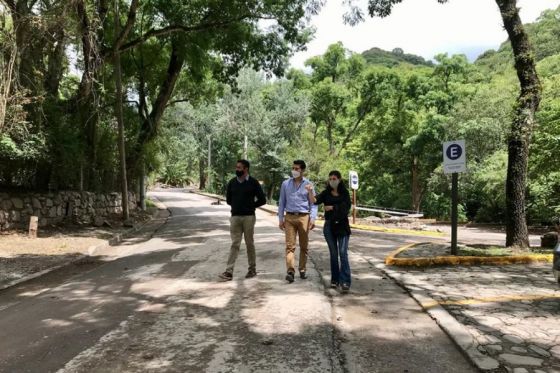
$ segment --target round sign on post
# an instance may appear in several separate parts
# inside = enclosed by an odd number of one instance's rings
[[[358,189],[359,183],[358,175],[356,171],[350,171],[349,174],[349,181],[351,189],[356,190]]]
[[[451,173],[452,175],[451,221],[452,225],[451,234],[451,255],[458,255],[457,237],[458,215],[458,173],[465,172],[466,170],[466,161],[465,140],[456,140],[456,141],[443,142],[443,171],[447,174]]]
[[[352,223],[355,224],[356,222],[356,190],[358,189],[359,183],[358,175],[356,171],[349,171],[349,181],[350,187],[352,190],[352,203],[353,207],[352,212]]]
[[[443,142],[443,167],[444,173],[460,173],[466,171],[466,163],[465,140],[456,140],[456,141]]]

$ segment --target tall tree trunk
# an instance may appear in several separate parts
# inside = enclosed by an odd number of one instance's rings
[[[140,169],[138,185],[139,190],[138,194],[139,198],[138,205],[142,211],[146,211],[146,193],[145,164],[146,163],[142,162]]]
[[[76,96],[77,118],[77,122],[81,125],[83,136],[85,163],[89,165],[85,169],[83,184],[86,190],[95,189],[97,162],[97,130],[99,98],[101,96],[95,94],[95,87],[99,72],[103,64],[100,54],[100,37],[96,32],[97,22],[92,22],[87,12],[87,7],[83,0],[76,0],[75,6],[81,38],[84,68]],[[100,1],[98,12],[98,18],[103,19],[107,11],[104,1]]]
[[[118,144],[120,167],[120,179],[122,198],[122,213],[123,220],[127,221],[129,217],[128,190],[126,163],[125,140],[124,129],[123,106],[122,80],[121,61],[119,50],[120,46],[118,42],[114,46],[114,60],[115,94],[115,113],[118,126]],[[114,10],[114,25],[116,34],[119,34],[120,30],[119,10],[118,1],[115,1]]]
[[[172,41],[172,49],[165,78],[161,85],[149,115],[143,118],[140,129],[140,132],[135,145],[135,155],[142,154],[145,145],[156,136],[160,122],[168,103],[173,93],[174,88],[183,66],[184,60],[184,56],[180,55],[175,41]],[[148,108],[146,102],[140,102],[141,108]]]
[[[66,37],[63,25],[58,25],[54,31],[53,29],[54,39],[53,45],[48,55],[48,65],[45,78],[44,88],[49,96],[54,99],[58,98],[59,85],[63,75],[64,70],[65,44],[66,46],[65,39]]]
[[[199,189],[201,190],[205,189],[206,185],[206,172],[205,161],[205,157],[201,155],[199,159]]]
[[[506,246],[529,247],[528,232],[526,218],[526,204],[525,200],[527,180],[528,151],[535,122],[535,114],[538,109],[541,98],[541,86],[537,73],[531,45],[520,18],[516,0],[495,0],[500,10],[504,25],[509,37],[515,61],[515,67],[520,84],[520,94],[518,98],[515,115],[508,142],[508,164],[506,186]]]
[[[334,146],[333,134],[333,130],[334,124],[330,123],[326,123],[327,129],[327,137],[329,149],[329,153],[330,155],[334,155],[335,151]]]

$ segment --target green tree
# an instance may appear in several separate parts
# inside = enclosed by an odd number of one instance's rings
[[[508,167],[506,187],[506,246],[529,247],[526,213],[525,193],[527,184],[528,152],[535,121],[535,115],[538,109],[541,98],[541,87],[536,68],[533,50],[527,34],[519,16],[516,0],[495,0],[499,10],[512,47],[516,70],[520,85],[520,93],[517,100],[514,117],[508,141]],[[368,11],[371,16],[385,17],[390,14],[393,6],[403,0],[368,0]],[[352,20],[358,21],[364,18],[359,8],[354,8]],[[448,0],[438,0],[438,2],[444,3]]]

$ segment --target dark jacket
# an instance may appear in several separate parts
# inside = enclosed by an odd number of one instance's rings
[[[350,195],[347,189],[343,189],[339,190],[339,196],[332,196],[330,189],[326,189],[316,196],[316,200],[315,204],[321,204],[333,206],[333,211],[325,211],[325,220],[330,227],[334,235],[350,235],[351,233],[348,216],[351,208],[351,202]]]
[[[227,204],[231,206],[231,212],[232,216],[241,216],[254,215],[256,208],[266,204],[266,198],[260,184],[256,179],[249,177],[241,183],[235,177],[227,183],[226,198]]]

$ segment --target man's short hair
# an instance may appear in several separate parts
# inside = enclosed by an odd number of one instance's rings
[[[250,167],[250,162],[244,159],[240,159],[236,162],[239,163],[240,163],[245,167],[243,168],[249,169]]]
[[[305,170],[306,168],[306,164],[304,160],[294,160],[293,163],[295,165],[299,165],[302,170]]]

